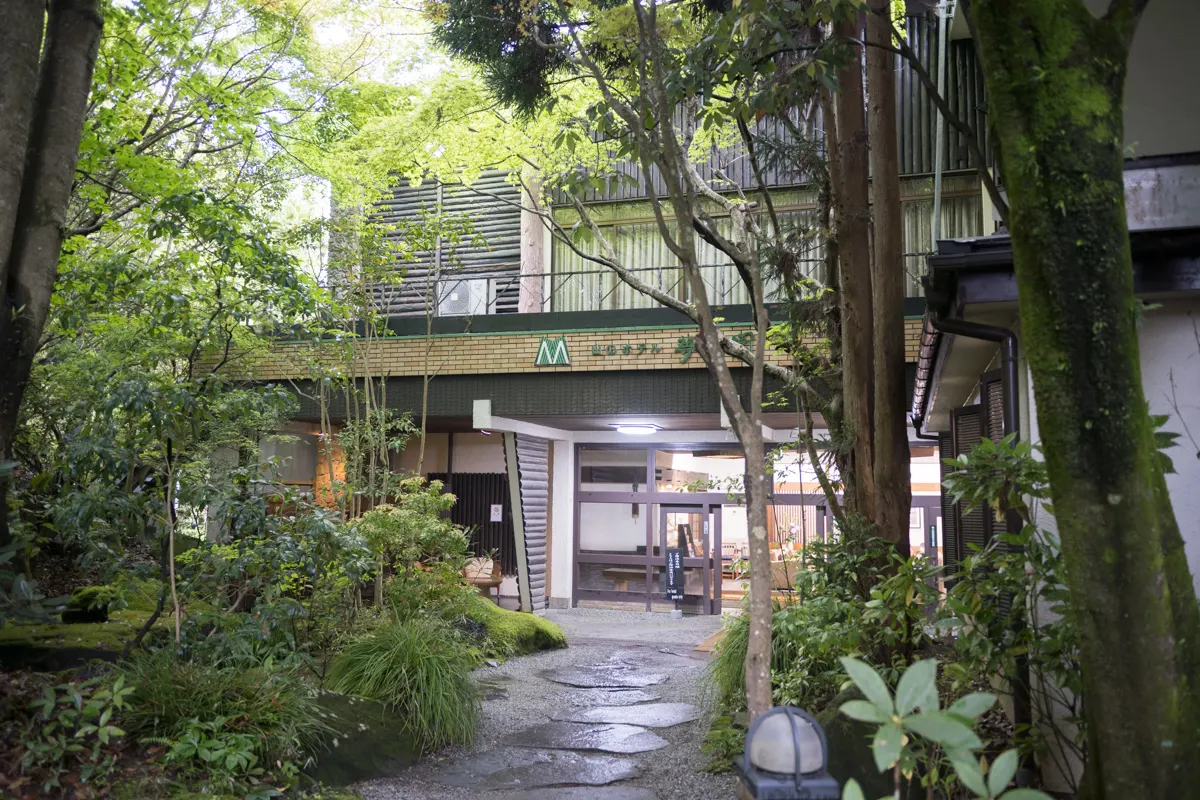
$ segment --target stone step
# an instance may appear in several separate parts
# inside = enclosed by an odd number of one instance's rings
[[[505,737],[501,742],[507,746],[585,751],[598,751],[621,754],[632,754],[654,751],[667,746],[667,741],[643,727],[621,724],[592,724],[568,722],[550,722],[523,730]]]

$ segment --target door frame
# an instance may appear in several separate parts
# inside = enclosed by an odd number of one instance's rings
[[[666,567],[665,554],[668,542],[667,515],[673,513],[697,514],[701,516],[703,526],[699,536],[703,556],[685,555],[681,563],[684,569],[701,569],[702,590],[699,606],[702,614],[721,614],[722,579],[720,558],[721,546],[721,505],[709,503],[660,503],[658,507],[659,541],[655,544],[659,549],[659,556],[651,558],[651,563],[647,565],[647,605],[654,600],[666,600],[665,592],[653,592],[653,575],[657,567]],[[683,604],[694,605],[685,599]],[[653,553],[653,547],[646,552]]]

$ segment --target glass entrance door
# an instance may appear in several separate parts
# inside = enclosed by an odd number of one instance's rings
[[[720,551],[720,508],[707,505],[686,506],[682,505],[662,505],[658,507],[651,588],[651,600],[655,605],[669,603],[667,592],[668,587],[667,562],[668,551],[677,548],[682,551],[683,583],[684,598],[679,603],[680,607],[706,614],[721,613],[721,572]]]

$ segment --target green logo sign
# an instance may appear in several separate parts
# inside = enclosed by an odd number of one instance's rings
[[[535,366],[547,366],[570,365],[570,358],[565,335],[557,338],[543,337],[540,342],[535,361]]]

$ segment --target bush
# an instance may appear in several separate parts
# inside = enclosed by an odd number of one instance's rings
[[[561,628],[548,620],[532,614],[515,612],[501,608],[475,592],[467,603],[465,617],[484,628],[486,636],[481,648],[488,655],[502,658],[552,649],[567,648],[566,637]]]
[[[177,744],[196,738],[197,731],[207,725],[210,738],[251,743],[249,748],[258,763],[273,766],[278,764],[289,765],[294,772],[320,748],[332,731],[323,720],[322,713],[308,687],[291,673],[254,669],[227,668],[180,660],[173,653],[162,651],[137,656],[120,667],[134,692],[122,717],[127,733],[141,739],[155,739],[174,749]],[[209,723],[219,719],[221,723],[214,731]]]
[[[109,618],[109,607],[118,596],[117,592],[109,586],[100,585],[81,587],[76,589],[72,594],[61,616],[63,622],[69,624],[73,623],[104,622]]]
[[[424,751],[432,751],[451,744],[470,744],[474,738],[478,708],[478,694],[470,674],[476,659],[455,631],[446,622],[430,617],[414,617],[381,626],[371,635],[351,642],[333,662],[330,670],[329,685],[332,690],[379,701],[391,707],[403,718],[418,747]]]
[[[804,554],[803,567],[796,576],[797,601],[776,605],[772,620],[772,665],[773,703],[819,710],[836,695],[845,678],[840,658],[861,653],[883,665],[883,671],[892,681],[899,677],[910,653],[930,643],[924,625],[925,607],[936,602],[936,591],[929,583],[937,571],[921,558],[900,559],[886,542],[862,534],[861,521],[853,520],[837,543],[809,545]],[[749,633],[748,611],[730,621],[710,669],[710,678],[720,704],[730,711],[745,707],[744,666]]]

